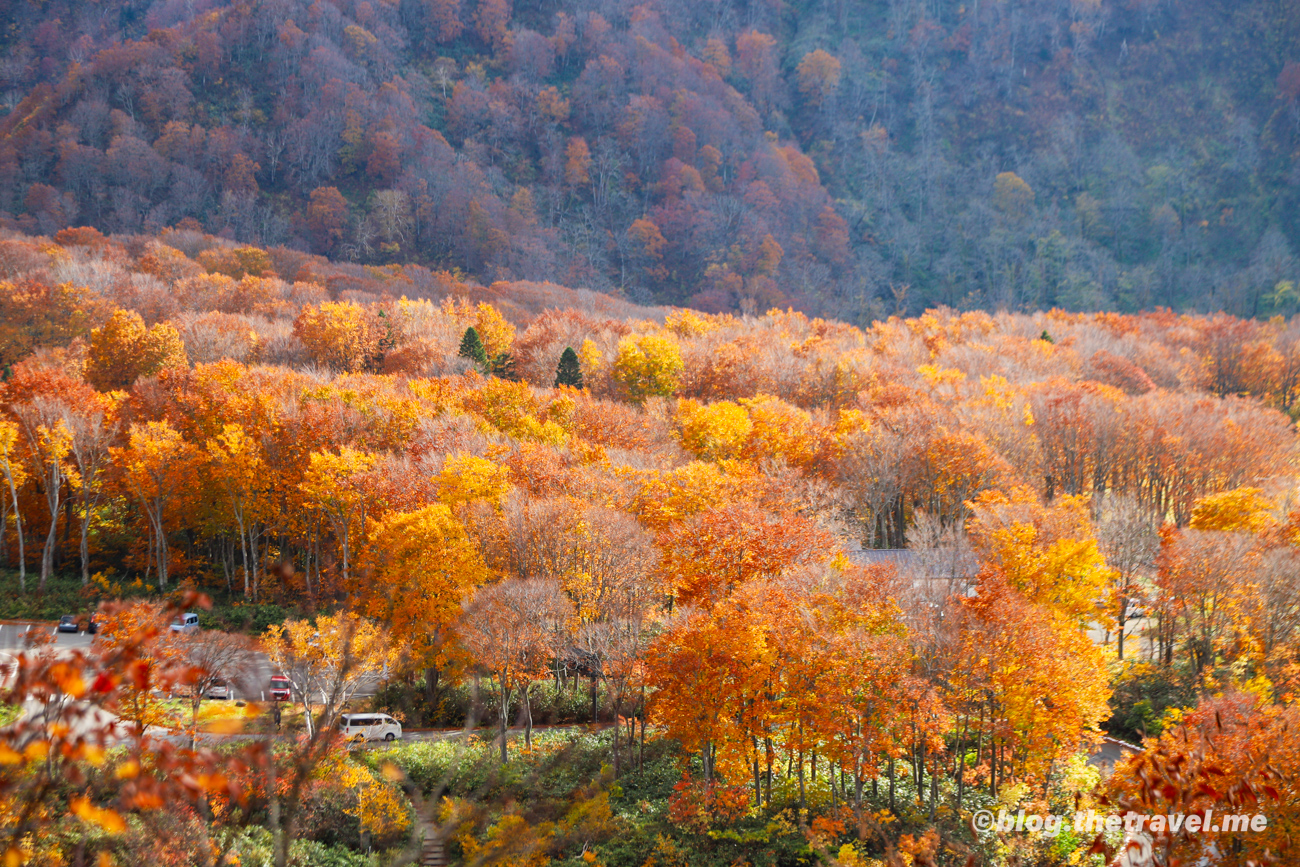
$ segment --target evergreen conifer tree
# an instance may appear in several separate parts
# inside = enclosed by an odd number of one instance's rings
[[[471,326],[465,330],[459,349],[458,355],[474,362],[481,372],[488,373],[490,366],[489,359],[485,349],[475,328]]]
[[[560,358],[557,368],[555,387],[567,386],[577,389],[583,388],[583,375],[577,355],[571,347],[566,347]]]
[[[491,373],[495,376],[502,379],[512,381],[517,379],[515,360],[513,356],[508,352],[502,352],[492,359],[491,366]]]

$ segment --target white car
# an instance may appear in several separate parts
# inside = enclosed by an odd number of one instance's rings
[[[185,613],[170,624],[170,628],[171,632],[186,633],[199,630],[199,616],[195,613]]]
[[[382,740],[389,741],[402,738],[402,726],[398,721],[385,714],[342,714],[339,723],[339,731],[347,740]]]
[[[229,685],[223,680],[215,680],[208,688],[204,697],[211,699],[229,699],[231,696],[231,691]]]

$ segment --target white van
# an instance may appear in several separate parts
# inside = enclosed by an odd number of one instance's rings
[[[183,615],[172,622],[169,629],[173,632],[187,633],[199,630],[199,616],[195,613],[184,613]]]
[[[402,727],[400,723],[387,714],[344,714],[340,717],[339,728],[340,732],[347,740],[381,740],[390,741],[402,738]]]

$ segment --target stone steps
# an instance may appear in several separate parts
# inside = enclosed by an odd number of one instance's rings
[[[445,849],[440,830],[433,817],[435,805],[427,805],[418,792],[411,792],[410,797],[414,806],[422,840],[421,852],[418,864],[422,867],[446,867],[447,863]]]

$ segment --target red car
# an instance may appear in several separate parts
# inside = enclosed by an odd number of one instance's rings
[[[272,700],[279,701],[288,701],[291,697],[291,683],[287,677],[283,675],[272,675],[270,682],[270,693]]]

